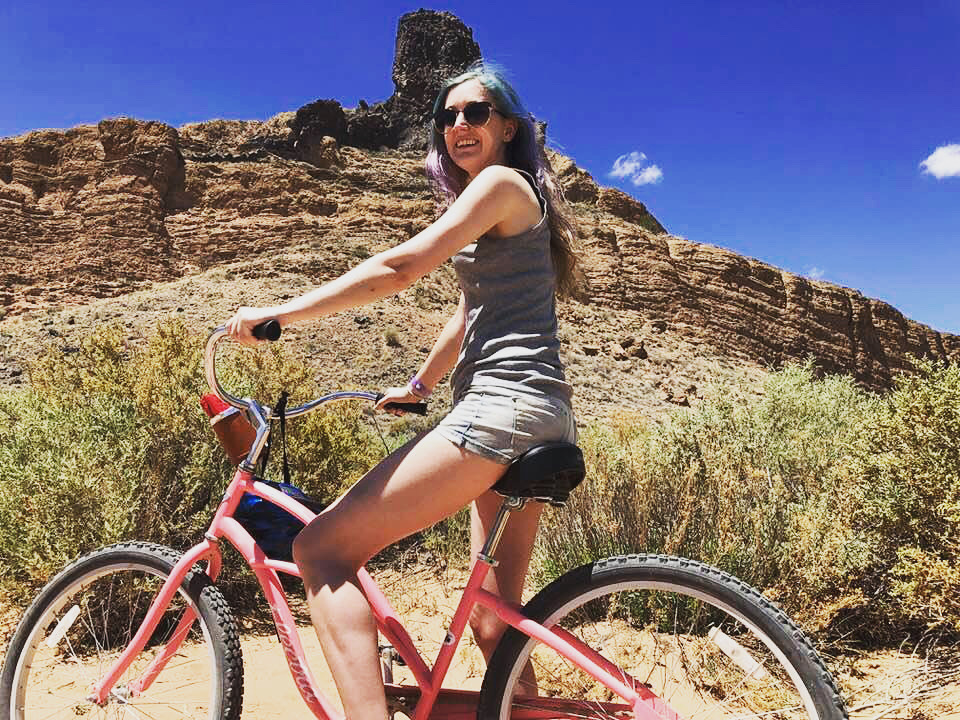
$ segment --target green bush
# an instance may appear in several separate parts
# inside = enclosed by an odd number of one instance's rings
[[[47,578],[75,556],[107,543],[136,538],[183,548],[197,542],[233,472],[197,401],[207,388],[202,372],[202,338],[188,332],[181,322],[168,319],[140,349],[129,346],[121,327],[106,327],[89,336],[75,352],[52,346],[30,369],[30,387],[0,393],[0,515],[0,589],[15,601],[26,601]],[[384,454],[370,435],[357,404],[339,403],[288,424],[288,444],[294,481],[314,496],[329,502]],[[277,343],[266,350],[226,355],[221,375],[225,386],[272,403],[283,386],[292,393],[291,403],[318,396],[309,368]],[[278,449],[270,463],[276,478],[280,462]]]
[[[861,639],[892,639],[916,628],[960,633],[960,393],[958,368],[919,362],[916,373],[898,378],[895,390],[882,399],[858,388],[849,378],[833,376],[817,379],[812,364],[794,365],[770,374],[759,397],[716,390],[701,407],[673,412],[656,424],[625,414],[584,431],[581,443],[588,463],[588,480],[563,510],[546,514],[534,560],[534,572],[541,583],[576,565],[612,554],[643,552],[678,554],[717,565],[766,591],[811,628],[836,635],[852,632]]]
[[[898,377],[895,388],[867,429],[871,451],[862,456],[858,469],[861,480],[860,503],[851,509],[853,527],[871,549],[871,558],[864,571],[872,583],[865,588],[873,602],[864,605],[881,630],[902,619],[930,629],[960,634],[960,367],[920,361],[916,373]]]
[[[719,566],[763,589],[811,629],[863,639],[892,640],[911,630],[960,635],[960,368],[921,362],[884,397],[873,396],[842,376],[817,377],[812,364],[790,366],[769,375],[759,396],[717,388],[700,407],[674,412],[655,423],[627,413],[583,430],[581,442],[588,465],[588,479],[565,509],[546,512],[532,567],[536,582],[542,583],[581,563],[619,553],[659,552],[689,556]],[[197,401],[207,389],[201,366],[202,340],[175,320],[167,320],[142,345],[132,346],[119,326],[102,328],[76,348],[51,347],[30,369],[30,387],[0,392],[0,591],[18,603],[27,600],[46,579],[76,555],[108,543],[134,538],[185,548],[198,541],[232,472]],[[323,501],[332,500],[384,454],[382,443],[371,434],[358,403],[338,403],[288,425],[289,454],[295,483]],[[319,394],[308,365],[281,343],[252,352],[229,346],[219,370],[224,386],[272,404],[285,388],[296,405]],[[469,532],[469,516],[463,511],[415,540],[441,560],[464,561]],[[232,598],[253,599],[255,583],[234,564],[223,579]],[[386,441],[394,448],[430,423],[410,418],[391,425]],[[270,463],[277,478],[280,459],[276,449]]]
[[[835,475],[846,459],[848,448],[856,444],[861,422],[877,402],[844,377],[831,377],[814,382],[812,366],[792,366],[768,377],[762,395],[754,401],[738,400],[733,393],[719,392],[697,409],[672,413],[659,423],[647,423],[633,416],[620,416],[607,425],[587,430],[582,442],[589,466],[590,483],[554,521],[557,529],[569,524],[577,529],[577,538],[545,539],[540,555],[545,563],[562,565],[600,555],[625,552],[663,552],[696,558],[721,567],[754,584],[768,587],[778,579],[791,552],[790,535],[799,515],[832,486]]]

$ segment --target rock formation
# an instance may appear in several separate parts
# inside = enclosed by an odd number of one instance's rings
[[[727,356],[776,368],[787,361],[813,357],[824,371],[849,373],[869,387],[886,387],[896,371],[910,369],[910,355],[960,361],[960,336],[942,333],[908,319],[888,304],[834,284],[807,279],[724,249],[644,230],[638,224],[595,211],[589,212],[586,272],[591,302],[636,310],[664,324],[664,329],[698,339]]]
[[[371,105],[362,100],[356,108],[344,108],[334,99],[317,100],[292,113],[277,116],[275,122],[245,136],[242,143],[229,148],[234,157],[247,157],[267,153],[313,162],[313,150],[329,136],[339,143],[366,149],[397,148],[423,150],[427,147],[432,104],[444,81],[460,73],[482,56],[479,47],[472,37],[472,31],[451,13],[421,10],[403,15],[399,20],[392,77],[396,91],[387,100]],[[209,143],[198,147],[185,146],[188,151],[209,150]]]
[[[420,11],[401,18],[393,74],[396,92],[382,103],[345,110],[335,100],[321,100],[264,121],[209,121],[176,129],[160,123],[118,118],[65,131],[42,131],[0,140],[0,311],[8,315],[126,293],[145,284],[179,278],[215,265],[247,259],[252,270],[281,251],[299,250],[306,258],[304,270],[317,279],[342,271],[362,257],[411,236],[434,219],[434,205],[422,170],[424,129],[439,82],[480,56],[470,31],[450,14]],[[889,305],[843,287],[802,278],[725,250],[670,236],[642,204],[618,190],[600,187],[568,158],[552,154],[555,169],[583,224],[584,302],[644,315],[658,332],[674,332],[721,355],[766,365],[813,356],[826,370],[850,372],[870,387],[881,387],[915,355],[960,359],[960,337],[937,332],[906,318]],[[453,287],[441,284],[436,292],[446,301],[454,301]]]
[[[472,31],[450,13],[421,10],[403,16],[399,22],[392,78],[395,85],[395,93],[387,102],[391,107],[398,133],[398,146],[411,149],[425,148],[428,137],[426,128],[431,118],[432,105],[444,81],[462,72],[472,63],[481,57],[480,49],[472,36]]]

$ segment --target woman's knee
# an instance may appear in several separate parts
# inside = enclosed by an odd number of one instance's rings
[[[307,536],[305,527],[302,531],[295,536],[292,545],[292,554],[294,562],[301,568],[310,563],[315,545]]]
[[[331,524],[325,521],[322,517],[318,517],[304,528],[293,540],[292,549],[293,559],[302,572],[314,576],[321,571],[325,574],[353,575],[363,563],[363,559],[357,560],[355,556],[355,545],[337,539],[336,532],[332,532]]]
[[[489,658],[508,626],[492,612],[483,607],[475,607],[471,613],[469,623],[474,639],[485,658]]]

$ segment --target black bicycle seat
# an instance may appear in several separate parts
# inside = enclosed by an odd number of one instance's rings
[[[533,447],[512,462],[504,476],[491,488],[502,496],[528,498],[558,506],[565,504],[571,491],[585,478],[585,468],[582,451],[576,445],[564,442],[553,442]]]

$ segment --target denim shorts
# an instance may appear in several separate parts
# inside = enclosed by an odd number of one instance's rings
[[[442,437],[471,452],[503,464],[508,464],[532,447],[549,442],[560,441],[575,443],[578,436],[572,409],[565,401],[547,396],[538,396],[495,390],[491,391],[470,389],[435,429]]]

